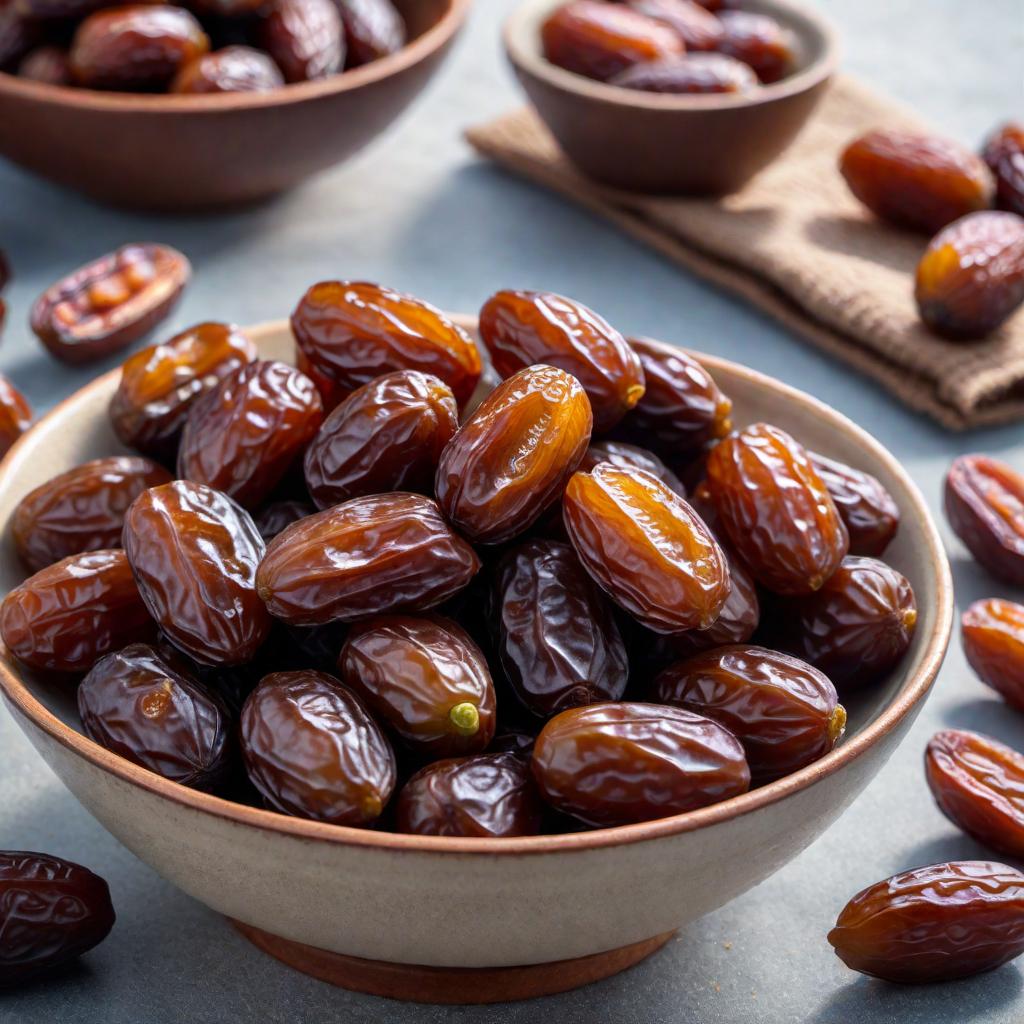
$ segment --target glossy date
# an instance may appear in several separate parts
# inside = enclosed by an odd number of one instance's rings
[[[996,180],[996,204],[999,208],[1024,216],[1024,123],[1011,122],[1004,125],[987,140],[982,155]]]
[[[267,53],[242,45],[233,45],[195,58],[180,68],[170,86],[169,92],[180,94],[199,94],[267,91],[284,86],[284,80],[278,67]]]
[[[0,374],[0,457],[6,454],[16,440],[30,427],[32,420],[32,410],[27,400],[6,376]],[[0,326],[2,326],[2,310],[0,310]]]
[[[345,32],[346,48],[346,68],[363,65],[398,51],[406,43],[406,28],[403,18],[391,0],[336,0]]]
[[[808,457],[832,498],[838,512],[847,528],[850,554],[877,557],[881,556],[897,532],[900,519],[899,509],[895,501],[877,478],[863,471],[813,452],[808,452]]]
[[[671,94],[712,94],[749,92],[758,86],[758,77],[748,65],[724,54],[710,53],[688,53],[681,56],[635,66],[613,77],[608,83],[619,87],[649,92]]]
[[[342,70],[345,58],[345,38],[340,15],[334,0],[272,0],[262,19],[261,43],[290,84],[324,78]]]
[[[962,618],[962,642],[967,661],[981,680],[1001,695],[1006,702],[1024,712],[1024,606],[1014,602],[994,598],[975,602],[967,609]]]

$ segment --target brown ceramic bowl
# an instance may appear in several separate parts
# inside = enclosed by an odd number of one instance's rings
[[[540,25],[565,0],[526,0],[507,20],[503,34],[506,52],[527,95],[569,159],[586,175],[600,183],[631,192],[670,194],[725,194],[736,191],[784,151],[797,135],[826,89],[838,61],[836,35],[819,13],[790,0],[743,0],[742,9],[770,15],[792,30],[798,43],[798,69],[781,81],[745,94],[667,95],[640,92],[607,85],[561,69],[543,58]]]
[[[395,0],[408,25],[410,42],[399,52],[336,76],[261,93],[179,96],[103,92],[41,84],[0,73],[0,155],[42,176],[110,204],[156,210],[203,209],[251,202],[276,194],[353,155],[381,132],[406,108],[439,66],[466,15],[472,0]]]
[[[727,360],[700,357],[734,401],[737,425],[765,418],[789,430],[815,449],[879,476],[902,508],[903,524],[886,557],[913,582],[920,613],[913,644],[901,666],[851,705],[847,737],[837,749],[800,772],[720,804],[653,822],[573,834],[486,840],[412,836],[332,826],[229,802],[176,785],[105,750],[81,734],[72,688],[46,681],[25,670],[0,647],[0,691],[20,727],[68,788],[124,845],[182,889],[230,919],[262,949],[315,976],[367,992],[436,1002],[485,1002],[561,991],[623,969],[660,947],[678,927],[730,901],[783,866],[830,826],[883,766],[919,712],[942,661],[951,634],[952,592],[948,564],[926,505],[901,464],[862,429],[812,397]],[[106,409],[120,372],[113,370],[72,396],[17,442],[0,466],[0,593],[19,583],[25,574],[13,549],[8,523],[17,500],[45,479],[91,457],[124,451],[111,430]],[[249,331],[264,357],[291,360],[295,349],[284,322]]]

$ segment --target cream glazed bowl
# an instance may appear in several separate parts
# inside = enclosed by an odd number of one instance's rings
[[[255,944],[301,970],[343,986],[383,995],[437,1002],[488,1002],[562,991],[624,969],[658,948],[678,928],[722,905],[777,871],[827,829],[884,765],[919,712],[941,664],[952,628],[952,585],[941,541],[919,492],[895,458],[858,426],[812,397],[734,363],[697,354],[733,401],[736,423],[771,420],[817,451],[871,472],[889,489],[902,510],[902,526],[885,558],[909,578],[918,597],[919,619],[912,647],[898,670],[852,705],[845,742],[827,756],[795,774],[714,806],[648,823],[572,834],[485,840],[411,836],[332,826],[229,802],[164,780],[93,743],[81,733],[72,691],[31,674],[0,648],[0,689],[15,719],[47,763],[88,810],[131,851],[184,891],[231,919]],[[110,428],[106,410],[120,371],[103,375],[58,406],[14,446],[0,466],[0,585],[5,593],[25,576],[10,541],[9,520],[19,498],[49,477],[87,459],[124,451]],[[258,326],[249,332],[265,357],[292,361],[295,346],[285,321]]]

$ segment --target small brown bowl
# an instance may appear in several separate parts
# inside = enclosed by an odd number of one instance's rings
[[[781,81],[741,94],[664,95],[625,89],[582,77],[551,64],[544,58],[539,29],[550,13],[566,0],[526,0],[506,21],[504,32],[505,51],[527,95],[571,162],[594,181],[627,191],[664,194],[726,194],[737,191],[778,156],[793,141],[825,91],[838,63],[836,33],[818,13],[789,0],[744,0],[743,9],[772,16],[795,34],[799,69]]]
[[[265,92],[190,96],[152,95],[104,92],[43,84],[0,73],[0,155],[48,179],[113,205],[158,210],[199,209],[241,204],[267,198],[351,156],[382,131],[404,110],[439,66],[468,11],[471,0],[395,0],[406,21],[410,42],[396,53],[339,75]]]

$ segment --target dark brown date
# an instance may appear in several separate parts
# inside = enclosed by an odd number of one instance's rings
[[[151,346],[133,354],[124,362],[118,388],[111,400],[109,412],[114,431],[124,444],[160,458],[168,458],[176,454],[179,438],[190,406],[200,395],[257,358],[256,346],[238,328],[228,324],[205,322],[185,330],[164,343]]]
[[[96,11],[106,7],[118,6],[111,0],[13,0],[14,5],[26,18],[41,22],[58,22],[72,20],[79,20]],[[153,2],[164,2],[164,0],[153,0]]]
[[[263,502],[305,450],[323,421],[323,403],[314,382],[292,366],[276,361],[260,361],[243,366],[200,397],[188,409],[176,464],[179,477],[209,486],[230,496],[246,508],[254,508]]]
[[[312,626],[336,620],[353,620],[396,611],[423,611],[442,603],[465,586],[481,567],[474,550],[448,527],[434,501],[418,495],[397,492],[354,499],[293,524],[271,541],[257,577],[258,592],[274,616],[294,625]]]
[[[348,392],[394,370],[411,369],[437,376],[450,387],[460,407],[470,398],[482,373],[480,355],[471,337],[439,310],[411,296],[367,282],[324,281],[311,287],[300,301],[290,321],[299,348],[314,366]]]
[[[150,640],[156,632],[139,592],[123,550],[103,550],[71,556],[40,571],[9,592],[0,609],[0,636],[13,655],[32,668],[61,673],[86,673],[100,657],[131,643]]]
[[[682,40],[687,51],[711,51],[716,49],[724,37],[724,30],[720,20],[699,4],[690,0],[628,0],[628,6],[633,10],[662,23],[673,29]]]
[[[767,84],[776,82],[792,72],[796,65],[796,42],[793,33],[773,18],[762,14],[737,10],[724,10],[717,13],[723,33],[717,44],[718,51],[743,62],[751,67],[761,82]]]
[[[761,585],[782,595],[797,595],[817,591],[840,565],[848,550],[848,532],[829,493],[802,446],[788,434],[774,426],[759,422],[722,441],[711,451],[707,463],[707,483],[716,514],[731,543]]]
[[[47,84],[65,86],[73,83],[68,52],[59,46],[45,45],[31,50],[19,63],[17,73],[19,77]]]
[[[261,37],[263,47],[270,55],[283,74],[287,82],[294,83],[324,78],[342,70],[345,58],[345,37],[338,9],[333,0],[272,0],[263,18]]]
[[[758,88],[758,78],[749,66],[725,54],[709,53],[695,53],[634,66],[609,80],[609,84],[625,88],[649,92],[671,94],[704,94],[743,93]]]
[[[563,514],[567,533],[583,566],[617,604],[654,632],[669,633],[711,626],[719,616],[730,591],[729,572],[724,553],[690,505],[649,473],[601,463],[589,473],[576,473],[570,481],[563,499]]]
[[[1004,125],[989,138],[985,145],[982,156],[994,176],[996,184],[996,204],[999,208],[1024,216],[1024,124],[1011,122]]]
[[[681,497],[686,498],[686,491],[681,481],[656,454],[639,446],[617,440],[602,440],[590,445],[578,467],[579,472],[588,472],[601,462],[607,462],[620,468],[633,468],[647,471],[656,477],[667,487]]]
[[[539,365],[520,370],[495,388],[447,445],[441,456],[436,474],[435,489],[439,504],[449,521],[474,542],[490,544],[505,542],[524,532],[561,496],[567,481],[581,460],[591,439],[592,417],[589,401],[580,383],[570,374],[551,366]]]
[[[526,760],[512,753],[488,753],[437,761],[418,771],[400,791],[396,806],[396,830],[401,833],[461,837],[490,838],[535,835],[540,831],[542,806]]]
[[[123,544],[144,601],[170,641],[202,665],[234,665],[252,660],[269,633],[270,619],[255,589],[256,570],[266,548],[249,515],[227,496],[201,484],[180,480],[146,491],[135,500],[125,519]]]
[[[270,503],[253,516],[255,526],[260,534],[267,543],[293,523],[313,514],[317,511],[313,505],[300,500],[288,499]]]
[[[172,477],[163,467],[143,457],[112,456],[91,461],[60,474],[33,490],[20,501],[13,512],[10,529],[16,550],[26,566],[35,572],[68,556],[82,552],[120,546],[125,514],[136,497],[148,488],[169,482]]]
[[[114,925],[115,915],[107,883],[85,867],[50,855],[23,851],[0,851],[0,990],[44,975],[93,948],[105,939]]]
[[[265,677],[247,699],[241,715],[240,735],[244,761],[250,779],[270,807],[285,814],[353,827],[370,825],[381,814],[397,782],[395,756],[386,738],[355,695],[329,674],[312,671],[278,672]]]
[[[78,83],[89,88],[128,91],[164,90],[180,68],[210,50],[210,41],[197,20],[183,8],[166,5],[131,4],[98,11],[88,16],[79,26],[72,41],[69,57],[72,74]]]
[[[944,493],[945,513],[951,527],[977,561],[995,577],[1015,585],[1024,585],[1024,477],[1003,462],[981,455],[964,455],[955,459],[946,477]]]
[[[333,410],[306,451],[304,465],[306,483],[313,501],[322,509],[354,497],[397,490],[433,493],[434,476],[441,453],[458,428],[458,407],[450,388],[437,377],[407,369],[386,374],[354,391]]]
[[[8,65],[22,57],[33,45],[38,34],[35,26],[24,15],[14,0],[0,0],[0,67]]]
[[[77,696],[79,713],[86,733],[91,739],[122,757],[172,781],[201,790],[217,790],[225,780],[230,767],[232,727],[227,708],[180,667],[167,660],[148,644],[133,644],[98,661],[79,686]]]
[[[897,532],[900,519],[899,509],[891,495],[875,477],[865,472],[813,452],[807,452],[811,463],[828,490],[839,514],[847,528],[850,554],[877,557],[881,556]]]
[[[247,46],[233,45],[198,57],[181,67],[170,85],[169,92],[181,94],[200,94],[265,91],[284,86],[284,80],[280,70],[268,54]]]
[[[102,357],[127,346],[145,335],[170,314],[191,274],[191,266],[185,256],[169,247],[152,243],[127,245],[82,267],[47,289],[32,307],[30,322],[33,331],[51,354],[65,362],[76,364]]]
[[[1024,952],[1024,874],[1002,864],[978,861],[961,861],[933,865],[904,872],[862,890],[845,906],[827,939],[843,962],[855,971],[897,983],[943,982],[992,970]]]
[[[693,810],[748,791],[750,774],[741,743],[718,722],[679,708],[644,703],[606,703],[565,710],[547,722],[536,740],[531,767],[543,798],[557,810],[597,827],[607,827],[660,818]]]
[[[0,374],[0,457],[6,454],[21,435],[30,428],[32,420],[32,412],[27,400],[6,376]]]
[[[336,0],[344,29],[346,44],[346,68],[363,65],[398,51],[406,43],[406,28],[402,16],[391,0]]]
[[[753,780],[764,783],[799,770],[830,752],[843,736],[847,715],[830,680],[813,666],[782,653],[750,645],[734,645],[706,651],[667,668],[652,683],[652,698],[660,703],[681,707],[719,722],[742,743]]]
[[[933,238],[918,264],[915,283],[915,297],[920,318],[933,333],[952,340],[973,340],[985,337],[1001,326],[1024,302],[1024,219],[1013,212],[984,211],[969,215],[951,223]]]
[[[628,667],[625,646],[605,598],[587,574],[569,545],[552,541],[532,540],[521,544],[503,558],[496,575],[493,601],[501,665],[516,696],[530,712],[546,718],[566,708],[620,699],[627,685]]]
[[[480,752],[487,748],[495,732],[495,693],[484,656],[468,634],[452,620],[394,615],[375,618],[352,629],[338,659],[338,671],[343,682],[362,699],[373,714],[415,754],[433,759]]]
[[[613,428],[644,394],[644,377],[639,358],[619,332],[591,309],[574,300],[549,292],[504,290],[496,293],[482,306],[479,319],[480,335],[490,354],[495,370],[504,378],[535,364],[551,365],[569,373],[582,384],[592,407],[594,433],[601,434]]]
[[[1001,695],[1006,702],[1024,712],[1024,606],[1010,601],[995,599],[988,599],[973,603],[962,616],[962,640],[964,652],[969,664],[981,680]]]

